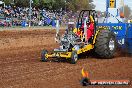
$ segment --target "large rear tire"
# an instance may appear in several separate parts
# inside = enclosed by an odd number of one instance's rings
[[[116,45],[115,34],[114,33],[109,31],[110,30],[102,30],[104,29],[100,30],[100,32],[98,33],[95,45],[95,51],[98,56],[105,59],[109,59],[113,58],[116,50]]]

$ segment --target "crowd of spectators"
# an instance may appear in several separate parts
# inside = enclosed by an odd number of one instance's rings
[[[61,9],[58,11],[49,10],[36,8],[32,8],[31,22],[31,26],[46,26],[53,25],[54,27],[55,23],[56,18],[57,19],[59,20],[61,25],[66,25],[64,24],[68,21],[69,17],[76,18],[77,15],[72,12],[67,12],[66,14],[66,12],[61,10]],[[29,8],[24,7],[20,7],[4,6],[6,7],[0,6],[0,26],[8,27],[11,26],[28,26],[29,24],[30,19],[29,16]]]

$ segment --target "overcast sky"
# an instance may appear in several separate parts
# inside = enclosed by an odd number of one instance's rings
[[[96,10],[105,11],[106,9],[106,0],[94,0],[94,4],[96,5],[96,9],[95,7]],[[131,9],[132,11],[132,0],[124,0],[124,4],[129,6]],[[120,4],[120,0],[116,0],[117,2],[117,7],[121,6],[118,4]]]

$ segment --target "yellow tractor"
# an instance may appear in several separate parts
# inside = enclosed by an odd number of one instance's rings
[[[109,30],[99,29],[97,26],[97,15],[95,10],[82,10],[79,15],[77,24],[77,28],[75,30],[73,29],[68,28],[65,33],[61,38],[59,36],[58,41],[60,45],[60,48],[54,49],[53,52],[49,53],[48,52],[47,50],[43,50],[41,54],[41,59],[43,62],[47,62],[48,60],[48,58],[61,58],[70,59],[71,64],[75,64],[78,60],[79,59],[78,56],[79,55],[92,50],[93,51],[94,49],[94,51],[99,57],[104,58],[113,58],[115,52],[116,46],[115,35]],[[91,30],[93,31],[91,36],[88,36],[90,31],[89,30],[91,26],[90,22],[92,22],[93,29]]]

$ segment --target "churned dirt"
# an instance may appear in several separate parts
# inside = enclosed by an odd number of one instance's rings
[[[84,68],[89,72],[90,79],[94,80],[95,79],[101,80],[102,79],[107,79],[105,80],[114,79],[112,80],[125,79],[132,80],[132,57],[128,57],[123,55],[118,54],[112,59],[101,59],[93,57],[89,55],[88,55],[79,60],[77,64],[73,65],[68,62],[64,61],[57,61],[41,62],[40,59],[41,52],[43,49],[47,49],[49,51],[53,51],[51,50],[59,46],[57,44],[54,40],[55,32],[56,31],[52,30],[44,29],[46,30],[36,30],[8,31],[1,31],[0,34],[0,88],[84,88],[80,85],[81,73],[81,69]],[[132,84],[127,86],[88,86],[88,88],[132,88]]]

